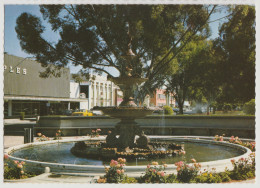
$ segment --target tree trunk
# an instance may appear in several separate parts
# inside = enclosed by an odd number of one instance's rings
[[[179,103],[179,114],[183,114],[183,103]]]

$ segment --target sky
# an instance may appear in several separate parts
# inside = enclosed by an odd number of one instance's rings
[[[9,54],[17,56],[26,58],[27,57],[32,57],[32,55],[28,54],[21,49],[17,35],[15,29],[16,23],[16,19],[24,12],[32,13],[31,14],[41,18],[42,21],[44,26],[46,27],[46,31],[44,33],[44,38],[46,38],[50,41],[55,42],[59,38],[59,34],[52,31],[48,23],[44,21],[40,12],[39,6],[37,5],[5,5],[4,10],[5,10],[4,29],[4,51],[8,53]],[[211,39],[218,37],[218,29],[219,25],[226,19],[221,19],[221,20],[214,22],[210,23],[212,34],[210,38]],[[213,14],[210,21],[215,20],[216,20],[225,16],[227,14],[224,12],[220,13]],[[72,66],[70,66],[70,73],[74,73],[78,72],[81,68],[80,66],[76,67]]]

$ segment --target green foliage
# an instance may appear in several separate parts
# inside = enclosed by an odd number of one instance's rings
[[[20,112],[20,120],[24,120],[25,116],[25,112]]]
[[[172,115],[173,113],[173,109],[169,106],[164,106],[163,108],[165,116],[166,115]]]
[[[231,179],[238,180],[245,180],[249,178],[255,177],[255,153],[252,153],[250,157],[251,158],[241,158],[237,161],[233,160],[230,161],[232,162],[234,169],[231,171],[230,175]]]
[[[155,165],[151,164],[153,165],[148,165],[145,172],[145,175],[140,177],[139,182],[140,183],[167,183],[167,176],[166,176],[164,171],[166,166],[165,165],[163,166],[155,166],[159,164],[156,163]]]
[[[196,176],[195,181],[197,183],[220,183],[222,182],[222,178],[219,174],[210,172],[206,171],[208,172],[205,172],[198,176]]]
[[[99,72],[104,72],[112,76],[110,73],[103,69],[105,67],[111,67],[118,71],[121,76],[125,76],[125,70],[127,63],[121,56],[125,53],[128,47],[129,37],[127,33],[129,28],[132,38],[132,50],[140,59],[134,59],[132,63],[133,67],[133,75],[140,76],[144,73],[151,73],[153,67],[157,66],[155,71],[159,71],[157,63],[162,59],[168,59],[172,54],[173,49],[181,40],[178,42],[180,36],[189,28],[189,31],[199,31],[204,33],[208,33],[208,26],[205,22],[208,16],[208,6],[196,5],[198,6],[182,5],[84,5],[41,5],[40,10],[44,19],[50,24],[53,31],[60,34],[60,39],[56,44],[52,43],[42,37],[45,29],[40,19],[28,13],[21,14],[17,20],[16,32],[21,43],[21,47],[28,53],[35,55],[38,61],[47,67],[45,76],[55,73],[54,67],[48,66],[52,64],[59,66],[65,66],[70,61],[74,66],[82,65],[84,69],[88,68],[92,68]],[[147,62],[153,61],[150,65]]]
[[[227,182],[231,181],[230,174],[230,172],[226,170],[227,171],[219,173],[219,175],[221,178],[222,182]]]
[[[180,161],[174,164],[177,166],[177,180],[182,183],[188,183],[193,180],[194,180],[196,176],[197,176],[199,171],[201,167],[201,165],[197,163],[196,163],[195,159],[193,159],[195,163],[193,165],[189,165],[182,161]]]
[[[218,78],[221,85],[221,94],[218,98],[218,102],[226,102],[230,103],[241,102],[243,103],[255,97],[255,29],[256,22],[255,19],[255,6],[243,5],[235,5],[237,6],[230,7],[228,11],[230,13],[229,17],[226,22],[222,24],[219,31],[220,35],[215,42],[215,48],[216,54],[215,54],[218,59],[219,74]]]
[[[137,183],[137,179],[133,178],[134,177],[129,177],[126,175],[120,183],[124,184]]]
[[[223,112],[226,113],[227,113],[227,112],[232,110],[232,105],[227,103],[224,103],[223,108]]]
[[[118,160],[111,160],[109,168],[105,168],[106,173],[104,177],[96,181],[99,183],[120,183],[125,179],[124,172],[124,168],[126,160],[121,158],[118,158]]]
[[[4,179],[24,179],[30,177],[35,176],[35,174],[29,173],[26,172],[25,163],[26,162],[20,161],[22,162],[10,160],[7,154],[5,154],[4,157]]]
[[[244,104],[243,110],[245,114],[254,115],[255,115],[255,99],[251,99],[250,101]]]

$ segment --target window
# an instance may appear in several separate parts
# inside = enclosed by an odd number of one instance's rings
[[[166,96],[163,94],[158,94],[158,98],[161,99],[166,99]]]

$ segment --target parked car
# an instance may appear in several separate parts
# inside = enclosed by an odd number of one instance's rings
[[[76,110],[76,111],[72,113],[72,116],[93,116],[93,113],[85,109],[79,109],[81,110]]]
[[[62,113],[62,115],[71,116],[73,112],[72,110],[64,110]]]
[[[179,112],[179,108],[173,108],[173,111],[177,113]]]
[[[102,111],[98,110],[93,110],[92,112],[94,116],[100,116],[104,115]]]

